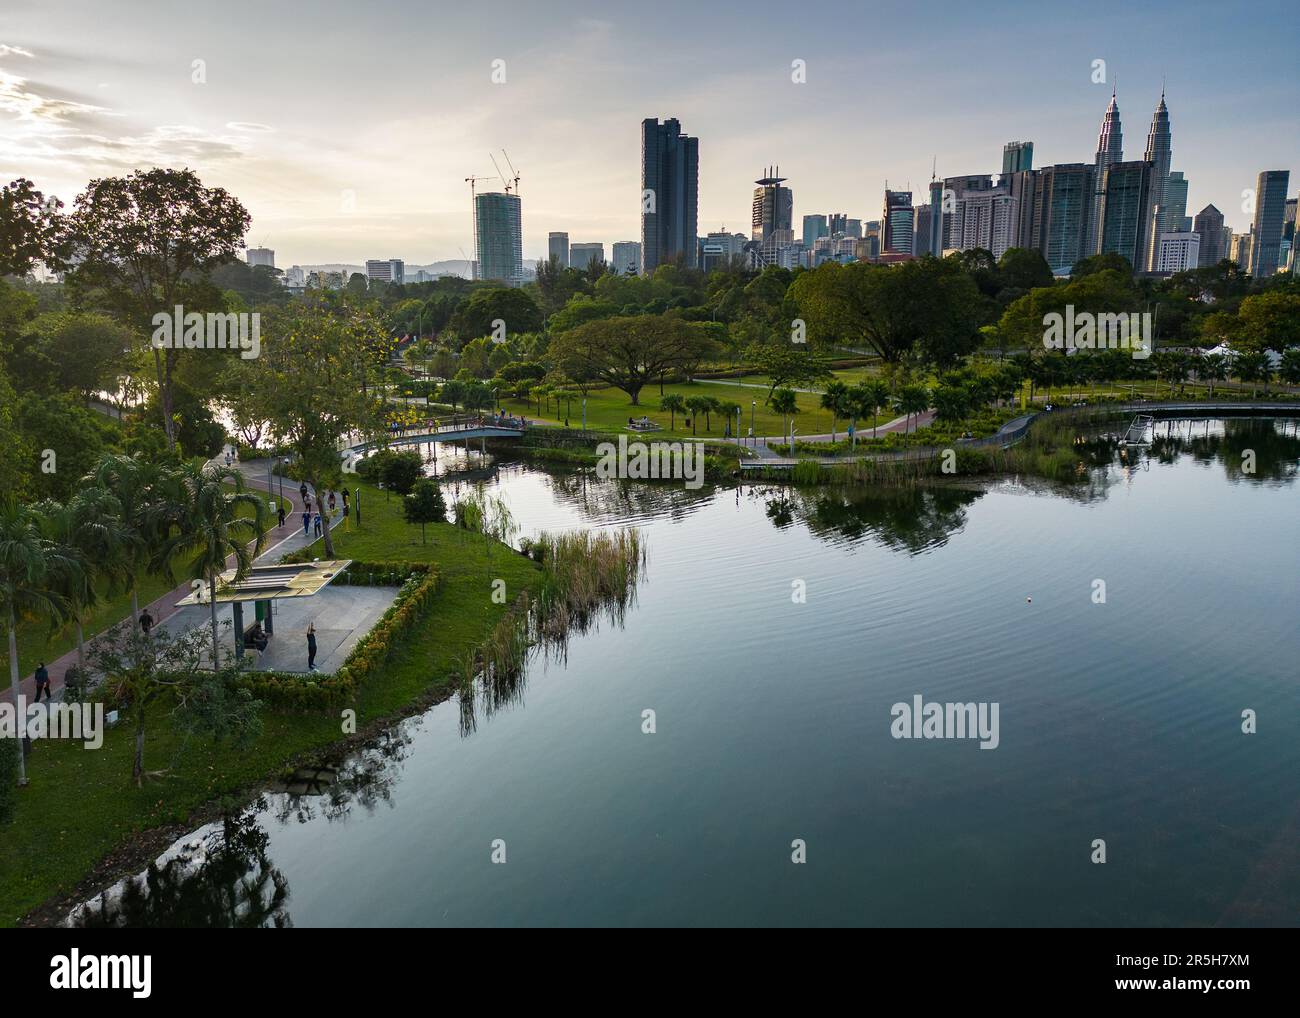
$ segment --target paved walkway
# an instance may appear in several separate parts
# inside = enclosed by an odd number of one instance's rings
[[[934,419],[935,414],[932,410],[910,417],[902,416],[880,425],[873,431],[876,435],[903,430],[914,431],[931,423]],[[760,437],[756,445],[750,445],[747,440],[742,441],[742,447],[751,449],[760,459],[772,459],[781,458],[778,453],[768,448],[768,443],[785,444],[785,436]],[[795,442],[819,442],[828,443],[832,441],[832,434],[802,435],[796,431]],[[847,439],[847,430],[838,430],[833,437],[835,441]],[[867,438],[872,434],[868,428],[858,428],[859,438]]]
[[[264,546],[266,550],[256,559],[258,563],[276,562],[284,555],[314,543],[318,538],[304,535],[301,523],[302,502],[298,486],[285,483],[284,498],[293,506],[293,512],[287,512],[284,526],[273,526],[267,533]],[[142,611],[148,610],[157,624],[166,621],[179,610],[176,604],[192,592],[192,581],[187,579],[154,601],[140,606]],[[75,647],[55,660],[46,662],[52,697],[60,699],[67,670],[77,664],[77,652]],[[234,464],[245,476],[250,488],[279,495],[279,478],[273,479],[277,489],[272,493],[267,486],[267,462],[263,460]],[[30,701],[35,697],[35,683],[32,674],[21,678],[20,691]],[[0,700],[12,702],[12,688],[6,683],[0,694]],[[341,509],[337,509],[331,521],[331,528],[341,519]],[[85,642],[88,647],[96,634],[87,633]],[[210,462],[224,463],[224,452]],[[228,567],[233,567],[234,563],[232,557],[226,561]],[[313,496],[312,503],[315,512],[316,501]]]

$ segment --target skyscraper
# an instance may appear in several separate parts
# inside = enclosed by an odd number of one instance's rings
[[[1100,251],[1101,217],[1106,166],[1122,160],[1122,130],[1116,92],[1113,88],[1112,98],[1105,112],[1099,133],[1094,163],[1093,180],[1095,191],[1086,234],[1085,245],[1087,255]]]
[[[475,245],[477,258],[476,279],[495,280],[511,286],[521,285],[523,278],[521,204],[518,194],[488,192],[475,195]]]
[[[1182,216],[1185,210],[1185,195],[1183,208],[1177,211],[1176,219],[1166,194],[1172,156],[1171,124],[1163,90],[1159,102],[1154,112],[1147,139],[1144,159],[1153,165],[1150,202],[1153,212],[1158,206],[1160,210],[1160,219],[1149,232],[1150,247],[1144,265],[1135,268],[1154,269],[1158,253],[1159,237],[1161,232],[1174,232],[1180,228]]]
[[[1224,216],[1212,203],[1203,209],[1193,218],[1193,230],[1200,238],[1198,267],[1214,266],[1229,255],[1224,244]]]
[[[640,272],[641,252],[641,246],[639,242],[629,241],[627,242],[614,242],[612,249],[612,265],[616,272],[622,275],[636,275]]]
[[[570,249],[571,267],[585,271],[594,262],[605,262],[604,243],[596,242],[588,243],[572,243]]]
[[[1126,257],[1135,271],[1142,271],[1147,264],[1151,231],[1154,225],[1152,212],[1155,168],[1153,163],[1143,160],[1124,162],[1111,162],[1105,166],[1102,183],[1098,253],[1116,253]]]
[[[367,260],[365,267],[367,279],[399,284],[404,282],[404,262],[400,259],[388,259],[384,260]]]
[[[1035,173],[1032,195],[1024,199],[1033,205],[1026,245],[1039,250],[1055,274],[1067,275],[1074,264],[1091,252],[1086,247],[1096,190],[1093,181],[1094,165],[1082,163],[1052,165]]]
[[[1257,181],[1255,201],[1255,215],[1252,228],[1253,237],[1251,242],[1249,272],[1258,279],[1274,275],[1279,269],[1281,243],[1284,225],[1290,172],[1286,170],[1261,171]]]
[[[793,206],[792,191],[783,185],[786,178],[778,176],[778,170],[769,170],[764,177],[755,181],[756,186],[753,193],[751,239],[760,243],[775,230],[792,230]]]
[[[246,251],[246,262],[249,267],[264,266],[274,268],[275,262],[275,253],[273,249],[263,248],[248,248]]]
[[[829,232],[827,218],[823,213],[814,215],[804,215],[803,220],[803,243],[805,248],[811,250],[819,237],[828,236]]]
[[[1033,142],[1014,141],[1004,145],[1003,154],[1002,173],[1005,174],[1032,170],[1033,152]]]
[[[687,266],[695,267],[697,259],[698,161],[698,139],[682,134],[677,119],[669,119],[660,124],[657,119],[649,118],[642,122],[642,185],[641,208],[643,274],[650,274],[661,263],[684,254]]]
[[[929,187],[931,214],[929,225],[928,241],[926,246],[929,252],[936,258],[942,258],[944,253],[945,233],[945,190],[943,181],[932,177]]]
[[[548,257],[557,258],[560,268],[568,268],[570,256],[569,247],[569,235],[565,232],[551,232],[548,236]]]
[[[912,254],[914,238],[914,211],[911,192],[894,191],[886,189],[884,193],[884,202],[882,216],[882,233],[881,254]]]

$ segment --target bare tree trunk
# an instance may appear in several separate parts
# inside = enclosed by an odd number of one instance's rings
[[[209,583],[210,609],[212,633],[213,671],[218,671],[220,667],[219,660],[218,620],[217,609],[215,574],[209,574]]]
[[[78,617],[75,622],[76,639],[77,643],[78,665],[84,674],[86,668],[83,627],[81,619]]]
[[[8,642],[11,686],[16,712],[19,706],[20,686],[15,616],[11,606],[8,616]],[[18,783],[20,787],[28,784],[25,772],[24,748],[25,730],[25,714],[14,741],[18,756]]]
[[[164,359],[159,349],[153,349],[158,379],[164,430],[168,445],[168,452],[174,452],[176,446],[172,416],[172,396],[170,388],[170,371],[164,364]]]
[[[133,777],[138,787],[142,785],[143,775],[143,757],[145,734],[145,714],[143,702],[137,701],[135,708],[136,720],[135,747],[133,766]]]

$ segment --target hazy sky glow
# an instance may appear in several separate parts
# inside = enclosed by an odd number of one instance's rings
[[[639,123],[644,116],[675,117],[700,141],[700,230],[748,230],[750,189],[764,166],[778,163],[794,194],[796,215],[839,210],[859,219],[879,218],[883,186],[923,188],[936,155],[940,176],[999,171],[1004,141],[1033,140],[1036,165],[1091,160],[1101,116],[1117,76],[1126,158],[1139,158],[1164,74],[1173,129],[1173,167],[1189,178],[1188,214],[1213,201],[1239,232],[1249,223],[1240,198],[1261,169],[1291,169],[1293,196],[1300,185],[1300,95],[1294,8],[1279,3],[1005,4],[726,3],[406,2],[283,4],[68,0],[5,0],[0,32],[0,177],[27,176],[68,203],[89,179],[156,165],[187,166],[241,198],[254,218],[248,241],[277,249],[277,266],[399,257],[413,264],[458,257],[472,248],[468,174],[490,175],[503,146],[522,176],[525,257],[544,256],[548,230],[566,230],[575,243],[639,239]],[[807,84],[790,81],[795,58],[807,61]],[[1106,60],[1107,84],[1091,82],[1094,59]],[[505,60],[506,83],[491,84],[492,60]],[[206,83],[192,82],[194,60],[206,61]]]

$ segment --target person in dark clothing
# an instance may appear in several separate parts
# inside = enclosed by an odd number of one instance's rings
[[[305,536],[309,534],[311,519],[311,514],[307,511],[302,512],[302,521]]]
[[[286,519],[286,515],[283,503],[280,503],[278,510],[278,527],[283,528]]]
[[[146,608],[142,613],[139,621],[142,632],[147,636],[154,625],[155,621]]]
[[[47,702],[51,699],[50,686],[50,679],[48,671],[43,661],[39,663],[34,675],[36,690],[36,702],[40,702],[42,691],[43,689]]]
[[[319,537],[323,535],[321,515],[318,511],[314,516],[313,521],[314,536]]]
[[[305,501],[307,498],[308,490],[307,486],[304,481],[300,486],[300,495]]]
[[[317,651],[317,645],[314,624],[309,624],[307,631],[308,665],[310,671],[317,671],[314,664]]]
[[[266,650],[269,642],[269,638],[263,629],[260,622],[257,622],[249,632],[248,643],[251,645],[260,653]]]

